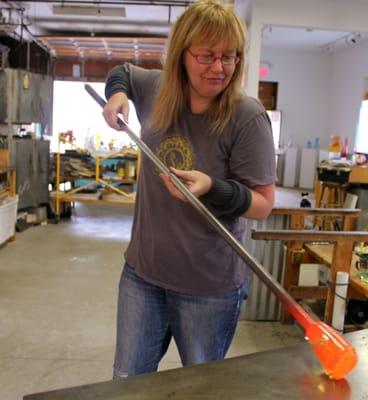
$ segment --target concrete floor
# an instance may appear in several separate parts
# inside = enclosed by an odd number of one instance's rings
[[[132,207],[127,207],[77,204],[71,219],[59,223],[33,227],[17,235],[15,240],[0,248],[0,400],[19,400],[26,394],[103,381],[111,379],[115,336],[115,320],[117,288],[123,262],[123,251],[129,241],[132,218]],[[239,321],[235,338],[229,352],[228,357],[267,350],[298,343],[304,340],[301,330],[296,326],[282,326],[277,322],[263,322]],[[176,368],[181,366],[176,348],[173,342],[160,365],[160,369]]]

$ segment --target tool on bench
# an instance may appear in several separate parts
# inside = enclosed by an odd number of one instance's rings
[[[353,369],[357,362],[357,355],[353,346],[341,335],[331,327],[321,321],[315,321],[310,316],[291,296],[276,280],[270,273],[268,273],[258,261],[250,255],[242,245],[218,220],[202,203],[198,198],[193,195],[181,181],[178,177],[174,175],[139,137],[134,132],[127,122],[118,117],[118,123],[123,126],[126,133],[138,146],[143,153],[148,157],[161,172],[169,176],[172,182],[191,204],[211,225],[232,248],[246,263],[261,280],[266,284],[282,303],[285,308],[305,330],[305,336],[323,367],[326,373],[333,379],[342,379]],[[86,84],[85,89],[102,108],[106,105],[106,101],[100,97],[90,85]]]

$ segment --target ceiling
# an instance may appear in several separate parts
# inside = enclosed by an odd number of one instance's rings
[[[94,59],[133,59],[157,61],[162,59],[166,40],[172,24],[178,17],[194,0],[158,0],[154,1],[142,0],[133,1],[127,0],[59,0],[22,1],[0,0],[0,32],[4,30],[27,39],[35,40],[56,58],[74,57]],[[245,14],[248,10],[252,0],[223,0],[224,3],[233,3],[241,17],[245,19]],[[22,31],[18,26],[24,26]]]
[[[144,60],[158,60],[162,58],[165,42],[171,25],[184,10],[195,1],[169,0],[153,1],[139,0],[135,1],[121,0],[58,0],[20,1],[0,0],[0,32],[21,36],[26,39],[32,38],[49,51],[54,57],[61,58],[68,57],[118,59],[135,57]],[[356,43],[367,39],[367,35],[350,32],[326,31],[315,29],[306,29],[265,25],[262,32],[262,46],[314,51],[331,51],[343,45]],[[233,3],[237,11],[243,19],[247,19],[253,0],[223,0],[223,2]]]
[[[165,46],[165,38],[159,37],[124,37],[122,38],[112,37],[64,36],[41,36],[37,38],[42,44],[50,50],[52,55],[57,58],[103,59],[107,60],[122,59],[145,61],[161,60]]]
[[[332,52],[340,48],[348,46],[355,46],[361,42],[361,41],[368,40],[368,33],[351,32],[341,31],[325,30],[310,28],[301,28],[280,26],[268,25],[264,25],[262,32],[262,46],[274,48],[282,48],[290,50],[297,50],[317,52]]]
[[[84,0],[80,1],[45,1],[34,2],[21,2],[36,35],[76,32],[84,34],[95,35],[112,34],[121,36],[133,34],[137,36],[167,36],[170,26],[192,1],[173,0],[169,1],[91,1]]]
[[[133,59],[157,61],[162,59],[166,39],[172,23],[193,1],[172,0],[150,1],[141,0],[136,1],[112,0],[107,1],[85,0],[58,1],[43,0],[34,2],[18,1],[0,1],[0,28],[16,35],[36,41],[53,56],[57,58],[75,57],[85,59]],[[23,31],[18,27],[23,25]]]

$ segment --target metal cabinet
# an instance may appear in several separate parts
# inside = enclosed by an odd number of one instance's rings
[[[14,150],[13,154],[16,171],[16,183],[17,193],[19,198],[18,209],[24,209],[37,207],[49,203],[48,179],[49,171],[49,141],[28,139],[18,139],[14,141]]]
[[[49,132],[51,123],[53,82],[51,77],[33,73],[24,70],[12,69],[7,69],[0,71],[0,122],[14,124],[28,124],[34,122],[38,122],[42,124],[45,131]]]
[[[50,149],[50,142],[46,140],[39,140],[35,142],[36,151],[37,173],[37,181],[35,187],[37,192],[37,196],[38,204],[40,205],[49,204],[49,191],[48,187],[49,183],[49,171]]]

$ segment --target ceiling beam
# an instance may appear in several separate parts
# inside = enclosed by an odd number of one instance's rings
[[[37,16],[33,17],[29,16],[28,19],[33,24],[44,24],[55,23],[53,24],[63,23],[72,25],[79,24],[109,25],[113,25],[122,24],[125,26],[127,25],[161,27],[170,28],[170,23],[164,20],[160,21],[146,20],[132,20],[112,18],[111,19],[103,18],[105,19],[97,18],[67,18],[59,17],[57,18]]]
[[[115,5],[113,6],[122,5],[133,5],[140,6],[138,5],[161,6],[168,6],[183,7],[187,7],[196,1],[169,1],[171,0],[163,1],[159,0],[155,1],[143,0],[132,1],[126,0],[106,1],[104,0],[100,2],[93,1],[73,0],[37,0],[37,3],[49,3],[65,5],[91,5],[97,7],[100,5]]]

